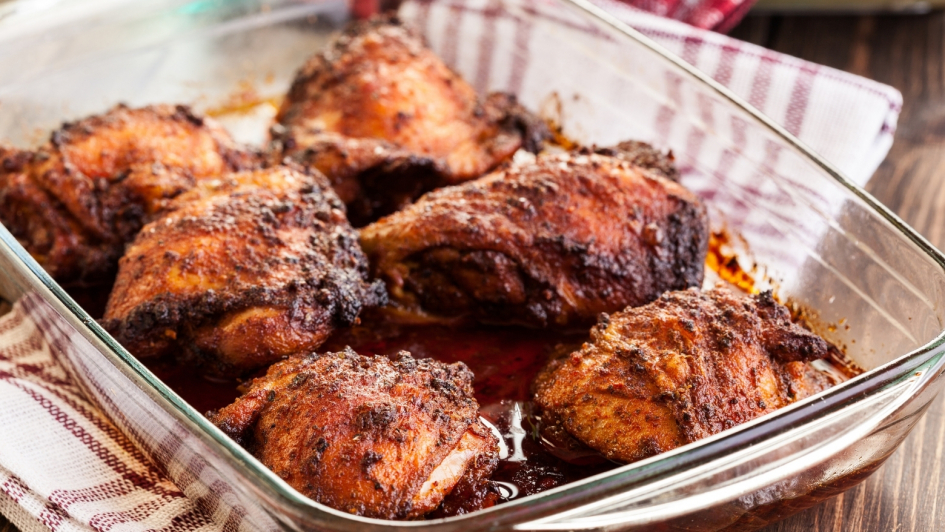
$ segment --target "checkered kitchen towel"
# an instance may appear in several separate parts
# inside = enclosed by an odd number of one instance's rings
[[[53,358],[42,327],[38,327],[24,311],[30,300],[19,302],[0,322],[0,470],[0,511],[23,530],[239,530],[246,525],[218,503],[218,494],[188,497],[124,437],[87,399]],[[595,0],[624,20],[726,85],[800,137],[860,184],[867,180],[890,148],[901,101],[898,91],[867,80],[794,59],[672,21],[660,19],[606,0]],[[405,5],[405,15],[425,25],[437,17],[454,16],[450,31],[436,38],[437,49],[457,60],[490,61],[487,44],[491,38],[513,38],[525,51],[536,51],[528,58],[532,69],[541,69],[543,58],[539,49],[529,47],[530,34],[520,20],[504,19],[502,13],[489,12],[487,1],[484,8],[452,9],[456,4],[438,6],[416,1]],[[481,89],[493,89],[501,61],[474,70],[473,82]],[[503,79],[505,84],[528,83],[514,67]],[[672,128],[672,115],[659,110],[654,117],[667,131]],[[477,19],[479,23],[466,24],[463,17]],[[741,149],[753,150],[750,138]]]

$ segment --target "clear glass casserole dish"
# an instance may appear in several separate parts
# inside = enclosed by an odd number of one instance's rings
[[[715,226],[734,233],[782,296],[814,312],[815,323],[844,325],[819,329],[866,372],[812,398],[694,444],[567,485],[464,516],[420,522],[392,522],[353,517],[302,497],[219,431],[122,348],[46,274],[5,229],[0,226],[0,297],[22,303],[42,325],[59,358],[102,409],[188,493],[213,493],[217,515],[241,516],[244,526],[257,529],[340,530],[616,529],[677,530],[753,529],[861,482],[894,451],[941,387],[945,317],[945,257],[882,206],[781,129],[716,84],[583,0],[449,0],[403,3],[400,14],[418,25],[436,52],[481,90],[513,91],[524,105],[557,119],[567,136],[583,143],[609,144],[632,137],[674,149],[686,185],[707,200]],[[100,1],[63,3],[54,9],[0,15],[0,139],[30,146],[61,121],[100,112],[119,101],[132,105],[162,102],[191,103],[204,111],[232,96],[237,87],[252,87],[261,102],[284,93],[298,66],[353,14],[347,3],[337,0]],[[260,142],[265,137],[266,105],[224,121],[241,141]]]

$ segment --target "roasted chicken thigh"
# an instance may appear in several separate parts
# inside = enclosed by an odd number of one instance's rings
[[[322,175],[306,175],[285,166],[233,174],[214,180],[206,180],[169,203],[166,214],[145,226],[120,262],[118,276],[106,308],[103,324],[131,353],[142,358],[171,354],[190,359],[212,373],[236,374],[261,367],[297,351],[317,348],[335,328],[355,323],[362,308],[385,302],[383,285],[367,282],[367,265],[341,204]]]
[[[768,413],[825,389],[833,383],[806,362],[827,356],[830,347],[823,339],[792,322],[788,310],[773,300],[769,291],[756,296],[738,295],[719,287],[703,292],[696,289],[668,292],[652,303],[601,317],[600,323],[592,329],[590,341],[570,355],[553,360],[537,378],[535,400],[550,431],[562,430],[614,461],[633,462],[701,439]]]
[[[393,360],[381,356],[365,357],[348,350],[343,352],[294,356],[272,366],[264,377],[254,379],[244,395],[209,418],[302,494],[334,508],[359,515],[388,519],[417,519],[437,508],[445,496],[461,485],[475,484],[489,477],[497,466],[498,440],[478,418],[478,406],[472,391],[473,374],[462,363],[446,364],[429,359],[416,360],[403,351]]]
[[[428,193],[412,205],[361,229],[361,244],[369,258],[373,274],[386,282],[396,312],[409,318],[435,319],[468,316],[483,322],[537,326],[578,326],[592,324],[600,312],[612,312],[651,301],[665,291],[701,285],[708,240],[707,213],[699,199],[680,185],[620,158],[584,151],[567,154],[541,155],[532,163],[513,164],[481,179]]]
[[[365,222],[398,209],[430,189],[479,177],[511,157],[520,147],[536,152],[549,133],[544,123],[524,110],[511,95],[493,94],[480,101],[472,87],[446,66],[424,43],[421,37],[394,17],[380,17],[350,25],[324,52],[312,58],[299,72],[279,112],[274,137],[284,153],[314,166],[329,176],[355,222]]]
[[[240,150],[220,127],[183,106],[163,105],[132,109],[120,105],[101,115],[66,124],[52,135],[50,142],[33,152],[0,147],[0,220],[54,278],[63,283],[92,283],[108,279],[125,247],[150,216],[161,209],[168,200],[189,189],[199,180],[238,170],[256,167],[260,162],[260,155]]]

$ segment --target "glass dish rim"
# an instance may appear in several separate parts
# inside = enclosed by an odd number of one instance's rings
[[[105,358],[203,443],[217,448],[231,466],[259,490],[277,496],[281,511],[285,502],[302,515],[317,512],[359,524],[409,528],[446,526],[481,519],[488,519],[495,524],[516,522],[500,518],[532,503],[567,497],[594,487],[611,492],[631,482],[639,482],[662,472],[681,470],[711,459],[723,445],[729,453],[757,441],[803,425],[806,418],[815,418],[839,407],[849,399],[883,389],[888,382],[901,380],[919,367],[945,365],[945,328],[929,342],[891,361],[817,395],[717,435],[650,458],[546,491],[465,515],[424,521],[392,521],[353,516],[318,503],[301,494],[269,470],[162,382],[147,368],[115,341],[50,277],[0,223],[0,250],[19,260],[13,262],[25,277],[30,288],[35,290],[96,347]],[[816,165],[891,225],[893,229],[917,247],[945,273],[945,255],[890,210],[788,131],[718,82],[588,0],[552,0],[577,11],[649,49],[747,114]],[[936,378],[938,371],[928,371],[911,387],[919,389]],[[528,516],[527,521],[542,517]]]

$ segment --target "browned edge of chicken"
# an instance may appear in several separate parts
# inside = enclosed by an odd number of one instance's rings
[[[696,289],[668,292],[650,304],[603,316],[592,330],[590,340],[568,356],[551,361],[536,380],[535,401],[542,411],[543,422],[568,434],[612,460],[632,463],[718,433],[820,392],[835,383],[828,376],[812,367],[807,362],[827,356],[830,345],[817,335],[792,322],[788,310],[774,300],[769,291],[755,296],[736,294],[720,286],[704,292]]]
[[[550,136],[546,123],[520,106],[512,95],[497,92],[480,99],[475,90],[428,48],[419,34],[395,16],[386,15],[350,24],[325,50],[311,58],[298,73],[277,115],[278,124],[273,130],[275,149],[325,173],[349,208],[352,222],[358,226],[402,208],[427,190],[476,178],[505,162],[519,149],[537,152]]]
[[[66,124],[51,134],[49,142],[32,151],[8,147],[0,148],[0,220],[50,274],[62,284],[96,284],[109,281],[125,246],[149,218],[161,209],[168,200],[193,187],[197,181],[234,171],[255,168],[262,164],[262,155],[235,144],[221,127],[182,105],[158,105],[136,108],[119,105],[104,113]]]
[[[684,187],[622,159],[582,150],[571,153],[540,155],[534,161],[511,165],[477,180],[427,193],[412,205],[361,229],[361,244],[370,261],[372,274],[385,282],[400,319],[450,319],[463,315],[487,323],[569,327],[590,326],[601,312],[615,312],[627,307],[648,303],[665,291],[701,285],[708,242],[708,216],[702,201]]]
[[[368,281],[366,258],[358,246],[357,237],[345,218],[344,207],[320,174],[305,174],[290,167],[278,166],[256,171],[237,173],[202,182],[170,203],[165,214],[145,226],[120,261],[117,278],[102,323],[130,352],[140,358],[171,356],[200,367],[200,371],[227,375],[244,373],[267,365],[293,353],[317,348],[335,329],[356,323],[361,309],[387,302],[382,283]]]
[[[272,366],[265,376],[253,380],[245,394],[227,407],[208,415],[211,421],[236,440],[287,483],[315,501],[352,514],[385,519],[417,519],[434,510],[455,486],[483,481],[495,470],[498,460],[498,442],[492,433],[478,418],[478,405],[472,393],[473,375],[463,363],[446,364],[430,359],[415,359],[405,351],[393,358],[360,356],[349,349],[342,352],[293,356]]]

